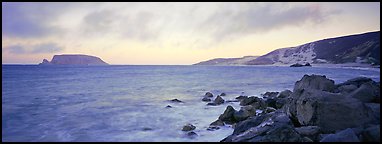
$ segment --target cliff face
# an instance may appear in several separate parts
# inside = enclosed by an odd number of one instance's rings
[[[54,55],[54,56],[50,63],[48,60],[44,59],[42,63],[38,64],[41,65],[108,65],[108,64],[99,58],[94,56],[84,55],[72,55],[64,54],[62,55]]]

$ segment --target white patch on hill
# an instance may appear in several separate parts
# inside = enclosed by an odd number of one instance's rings
[[[313,63],[313,59],[316,57],[316,53],[314,51],[313,52],[315,43],[313,42],[314,43],[310,43],[299,46],[294,48],[286,49],[280,49],[278,56],[278,61],[275,62],[274,65],[288,65],[297,63],[302,64],[309,63]]]

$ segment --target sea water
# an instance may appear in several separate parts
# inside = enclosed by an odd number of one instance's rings
[[[26,65],[2,65],[2,141],[159,141],[219,141],[232,133],[233,129],[228,125],[214,131],[206,130],[210,123],[216,120],[228,105],[232,105],[238,111],[240,107],[236,101],[216,106],[208,106],[201,99],[206,92],[212,92],[215,96],[223,92],[227,94],[223,99],[232,100],[241,94],[253,96],[258,96],[268,91],[281,91],[287,89],[292,90],[295,82],[300,79],[306,74],[317,74],[324,75],[338,83],[360,76],[368,77],[380,82],[380,69],[371,68],[367,69],[334,68],[316,67],[301,67],[297,68],[277,66],[150,66],[128,65],[96,66],[48,66]],[[193,124],[196,128],[197,136],[190,137],[181,128],[188,123]],[[175,103],[168,100],[175,99],[183,100],[183,103]],[[170,104],[173,108],[165,108]]]

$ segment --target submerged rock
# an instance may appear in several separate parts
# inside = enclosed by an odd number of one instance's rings
[[[213,97],[213,94],[211,92],[207,92],[205,95],[205,97]]]
[[[212,100],[208,97],[203,97],[202,100],[203,101],[207,102]]]
[[[198,136],[197,133],[196,133],[192,131],[190,132],[189,133],[188,131],[187,136],[193,137]]]
[[[172,106],[168,105],[167,104],[166,108],[172,108]]]
[[[180,103],[184,101],[182,101],[177,99],[173,99],[169,101],[173,102],[177,102]]]
[[[221,93],[220,96],[226,96],[226,94],[225,93]]]
[[[183,126],[182,131],[190,131],[195,129],[196,127],[195,126],[191,124],[186,124],[188,125]]]

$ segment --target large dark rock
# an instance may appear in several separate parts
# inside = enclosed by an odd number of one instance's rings
[[[305,136],[314,141],[318,141],[319,139],[319,137],[318,137],[321,132],[320,127],[316,126],[303,126],[305,127],[301,127],[295,128],[298,133],[302,136]]]
[[[258,98],[253,96],[249,97],[243,97],[240,101],[240,105],[242,106],[249,105],[255,102],[257,102]]]
[[[285,91],[281,91],[278,95],[277,97],[280,98],[284,98],[289,97],[292,93],[292,91],[288,90],[283,90]]]
[[[313,89],[320,90],[329,92],[333,92],[335,90],[336,86],[334,85],[334,81],[326,78],[326,76],[314,75],[314,74],[312,75],[304,75],[302,79],[296,82],[294,88],[293,92],[298,91],[296,90]]]
[[[298,122],[302,125],[314,125],[318,126],[322,128],[323,132],[333,132],[333,131],[356,126],[372,122],[376,120],[370,108],[366,107],[362,102],[356,99],[338,94],[322,91],[316,90],[310,89],[312,90],[305,90],[301,95],[296,101],[296,115]]]
[[[353,85],[342,85],[338,87],[338,92],[345,94],[351,93],[353,91],[357,89],[357,86]]]
[[[183,126],[182,131],[190,131],[195,129],[196,127],[194,125],[190,124],[185,124],[187,125]]]
[[[276,104],[277,102],[277,98],[268,98],[265,100],[265,105],[266,103],[267,107],[270,107],[277,108]]]
[[[347,129],[340,131],[334,134],[330,134],[324,137],[319,141],[321,142],[360,142],[359,138],[357,136],[354,131],[350,128],[347,128]]]
[[[358,77],[356,78],[355,78],[348,80],[343,83],[338,84],[337,87],[339,87],[345,85],[354,85],[358,87],[359,87],[363,84],[367,82],[371,82],[374,81],[370,78],[364,77]]]
[[[362,131],[362,141],[367,142],[380,142],[380,126],[379,124],[377,125],[373,125],[369,127]]]
[[[235,98],[236,99],[241,100],[249,97],[247,96],[243,96],[241,95]]]
[[[381,121],[380,120],[380,113],[381,115],[380,110],[380,104],[378,103],[365,103],[366,106],[371,109],[372,112],[375,117],[377,122]]]
[[[249,119],[239,124],[235,128],[234,134],[231,135],[222,140],[222,142],[300,142],[304,140],[297,132],[294,128],[292,123],[288,117],[282,112],[273,112],[275,113],[265,115],[261,118],[261,122],[256,125],[252,127],[247,127],[245,131],[238,133],[239,130],[236,129],[243,129],[243,123],[248,123],[248,121],[252,121],[253,119]],[[260,118],[255,118],[255,119],[260,120]]]
[[[234,113],[236,112],[234,108],[233,107],[229,105],[230,106],[227,106],[225,111],[219,116],[219,120],[220,120],[228,124],[232,124],[236,122],[236,119],[234,117]]]
[[[235,112],[234,115],[233,115],[236,121],[242,121],[246,119],[251,116],[251,113],[249,111],[242,108],[240,110]]]
[[[371,102],[378,102],[380,98],[380,87],[377,87],[377,85],[371,81],[362,83],[360,87],[349,94],[352,97],[360,100],[361,101],[366,103]]]

